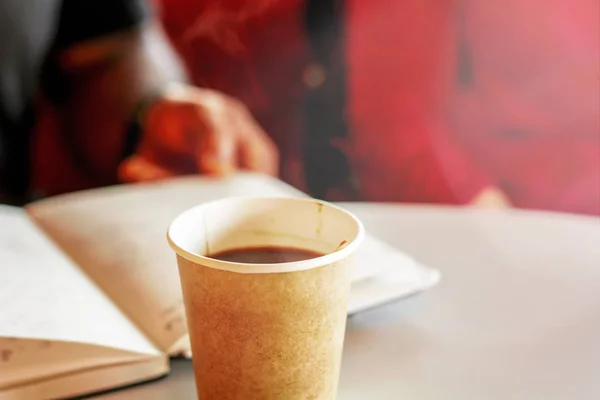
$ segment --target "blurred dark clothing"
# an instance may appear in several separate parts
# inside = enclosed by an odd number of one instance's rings
[[[510,0],[499,2],[472,0],[290,0],[283,2],[263,0],[162,0],[164,25],[189,65],[196,84],[221,90],[242,100],[276,141],[281,150],[282,178],[321,197],[330,184],[347,180],[362,201],[468,203],[482,190],[492,186],[502,190],[516,207],[600,214],[600,85],[597,74],[600,67],[598,1]]]
[[[145,0],[3,0],[0,3],[0,203],[10,203],[17,204],[27,200],[29,184],[29,153],[31,133],[35,120],[34,99],[41,85],[48,87],[53,87],[53,82],[41,82],[44,69],[55,67],[52,57],[70,45],[132,28],[140,24],[147,18],[149,10]],[[48,73],[49,80],[54,75]],[[54,88],[58,93],[61,88]]]

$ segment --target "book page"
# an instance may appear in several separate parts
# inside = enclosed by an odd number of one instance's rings
[[[42,233],[29,219],[23,210],[14,207],[0,206],[0,337],[39,340],[43,343],[55,341],[72,342],[95,345],[144,354],[157,354],[158,352],[152,344],[104,294],[63,254]],[[8,354],[9,349],[4,349],[3,359],[10,358],[15,354]]]
[[[165,357],[148,357],[135,360],[125,361],[115,364],[76,368],[67,373],[57,374],[30,381],[24,381],[2,387],[2,382],[6,375],[0,375],[0,400],[25,400],[77,398],[88,398],[88,395],[108,390],[112,390],[149,380],[165,375],[169,369],[169,360]],[[46,365],[35,365],[34,369],[47,371]],[[32,376],[36,371],[27,370],[25,376]],[[13,375],[18,372],[9,369],[8,375]],[[78,350],[74,348],[65,350],[69,352]],[[128,391],[123,395],[128,397]]]
[[[175,254],[167,244],[166,231],[172,220],[183,211],[200,203],[230,196],[286,196],[307,197],[303,193],[274,178],[249,173],[236,175],[227,179],[200,177],[179,178],[165,182],[111,187],[61,196],[35,203],[28,208],[30,215],[65,252],[69,254],[94,281],[164,350],[172,354],[187,348],[185,317]],[[369,236],[357,254],[355,268],[355,281],[375,275],[387,261],[394,263],[393,268],[402,268],[397,262],[413,262],[405,257],[385,258],[390,247]],[[408,279],[412,270],[409,265],[403,278]]]
[[[132,363],[137,364],[149,362],[153,363],[157,362],[163,364],[162,372],[166,373],[168,369],[167,356],[160,354],[141,354],[103,346],[62,341],[33,339],[11,338],[0,337],[0,400],[14,388],[26,388],[34,384],[47,383],[62,377],[80,374],[85,371],[96,371],[100,368],[112,369],[124,364]],[[117,386],[119,380],[101,382],[97,377],[93,377],[87,384],[91,390]],[[77,394],[67,387],[60,398],[71,397]],[[40,398],[39,394],[28,398]]]
[[[172,220],[181,212],[200,203],[234,195],[303,195],[278,180],[251,174],[241,174],[226,180],[196,177],[182,178],[166,182],[112,187],[81,192],[57,197],[32,204],[27,208],[31,217],[90,277],[126,314],[140,326],[163,351],[167,351],[186,334],[185,316],[175,254],[167,244],[166,231]]]

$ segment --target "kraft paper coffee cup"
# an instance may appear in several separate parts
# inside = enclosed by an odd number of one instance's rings
[[[363,226],[355,216],[336,206],[313,199],[279,198],[230,198],[196,206],[177,217],[169,227],[168,242],[176,252],[193,355],[193,363],[199,399],[233,399],[335,399],[337,390],[347,314],[347,307],[352,271],[352,257],[364,236]],[[211,254],[234,249],[266,246],[289,247],[314,251],[325,255],[307,260],[275,264],[248,264],[222,261],[210,258]]]

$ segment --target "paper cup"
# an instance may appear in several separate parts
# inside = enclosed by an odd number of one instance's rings
[[[352,271],[352,256],[364,236],[364,229],[359,220],[348,212],[333,205],[312,199],[280,198],[230,198],[194,207],[177,217],[169,228],[168,239],[177,256],[193,356],[193,362],[199,399],[233,399],[335,399],[337,388],[347,313],[347,307]],[[275,264],[244,264],[211,259],[208,255],[227,250],[265,246],[290,247],[314,251],[325,255],[307,260]]]

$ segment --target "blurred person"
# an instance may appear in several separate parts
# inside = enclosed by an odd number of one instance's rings
[[[595,0],[482,2],[474,0],[384,0],[373,2],[354,0],[291,0],[284,2],[236,0],[219,1],[163,0],[165,26],[189,66],[194,81],[223,91],[243,100],[279,146],[283,162],[281,168],[283,178],[321,197],[330,199],[496,205],[600,214],[600,115],[598,71],[600,67],[598,5]]]
[[[276,147],[241,102],[214,90],[196,88],[185,84],[187,76],[155,20],[152,8],[142,0],[98,0],[90,1],[68,0],[3,0],[0,5],[0,202],[20,204],[30,199],[34,190],[46,189],[48,194],[116,183],[155,180],[185,173],[225,174],[240,168],[277,175],[278,159]],[[33,132],[41,129],[42,134],[34,137]],[[52,115],[52,118],[35,118],[42,115]]]

